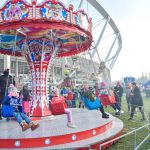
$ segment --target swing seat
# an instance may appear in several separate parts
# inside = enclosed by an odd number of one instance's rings
[[[65,114],[65,108],[67,107],[65,102],[65,98],[63,96],[61,97],[53,97],[51,101],[50,102],[50,107],[53,115],[56,115]]]
[[[112,105],[115,103],[116,103],[115,97],[113,93],[110,95],[101,95],[100,98],[103,105],[103,106],[107,106]]]
[[[22,103],[23,111],[26,113],[30,113],[30,106],[29,101],[23,101]]]
[[[2,105],[2,116],[5,118],[14,117],[13,113],[13,109],[11,105]]]
[[[84,97],[83,99],[84,101],[84,105],[87,109],[92,110],[94,110],[100,108],[101,104],[100,99],[99,101],[99,97],[98,99],[97,97],[95,101],[91,101],[90,99]]]

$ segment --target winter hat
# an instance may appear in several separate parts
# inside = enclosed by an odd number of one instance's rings
[[[54,96],[58,96],[59,94],[59,89],[57,87],[53,86],[51,86],[51,92],[52,92]]]
[[[50,91],[51,89],[51,93],[52,92],[56,91],[56,87],[55,86],[51,86]]]
[[[19,92],[17,88],[12,84],[10,84],[8,88],[8,94],[14,92]]]
[[[106,85],[106,83],[105,82],[101,82],[100,86],[101,84],[101,87],[105,87]]]
[[[14,87],[13,83],[12,85],[11,83],[8,88],[8,94],[11,93]]]

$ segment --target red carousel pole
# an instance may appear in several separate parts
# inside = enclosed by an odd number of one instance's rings
[[[28,40],[28,49],[25,50],[25,55],[30,68],[32,79],[32,102],[31,115],[35,117],[42,117],[51,115],[51,112],[49,108],[49,102],[47,90],[48,83],[47,82],[48,75],[47,73],[49,69],[49,64],[52,58],[57,52],[59,48],[58,44],[59,45],[57,40],[53,41],[55,43],[57,42],[57,47],[54,46],[55,44],[53,46],[45,43],[48,43],[48,39],[44,38],[42,39],[36,39]]]

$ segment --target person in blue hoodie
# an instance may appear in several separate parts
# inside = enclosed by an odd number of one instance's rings
[[[26,131],[27,129],[31,128],[32,131],[39,127],[39,124],[35,122],[31,122],[28,116],[24,113],[23,109],[22,104],[23,95],[18,96],[20,95],[19,94],[17,88],[12,84],[11,83],[8,89],[8,95],[6,95],[4,99],[3,104],[7,105],[11,105],[13,110],[13,115],[16,119],[18,123],[19,123],[22,128],[22,131]]]

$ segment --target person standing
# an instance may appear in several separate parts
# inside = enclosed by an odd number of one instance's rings
[[[131,101],[131,94],[130,96],[131,90],[131,83],[127,83],[125,93],[126,93],[126,97],[128,110],[129,114],[131,111],[131,105],[130,107],[131,103],[130,105]]]
[[[131,94],[131,111],[130,118],[127,120],[132,120],[135,112],[136,107],[137,109],[138,107],[141,113],[142,117],[142,119],[140,120],[144,121],[145,119],[145,117],[143,107],[143,101],[139,87],[137,86],[135,82],[133,82],[132,85],[132,90],[130,96]]]
[[[123,88],[120,83],[119,80],[114,88],[114,92],[116,101],[121,108],[121,101],[123,94]]]
[[[15,84],[15,82],[12,76],[10,75],[9,74],[9,69],[5,69],[3,73],[4,74],[0,76],[0,121],[2,119],[1,108],[2,102],[4,98],[7,94],[8,88],[10,84],[16,85]]]
[[[23,101],[29,101],[30,97],[30,93],[27,85],[24,85],[22,89],[19,94],[19,95],[23,95]]]
[[[29,116],[30,116],[30,92],[27,85],[24,85],[22,89],[19,93],[19,95],[23,95],[22,101],[23,99],[22,105],[25,113]]]

